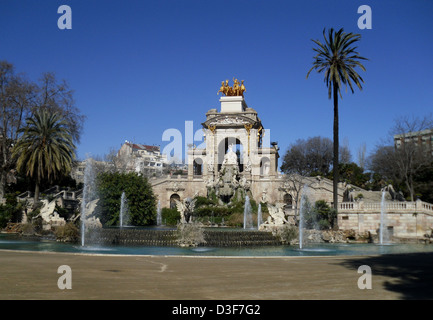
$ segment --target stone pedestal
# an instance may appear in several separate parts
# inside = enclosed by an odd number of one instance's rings
[[[246,110],[247,106],[243,97],[241,96],[224,96],[220,98],[221,106],[221,113],[237,113],[242,112]]]

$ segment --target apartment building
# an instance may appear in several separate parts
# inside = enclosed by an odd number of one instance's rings
[[[411,143],[416,145],[424,150],[433,156],[433,151],[432,147],[433,143],[433,129],[429,129],[415,132],[410,132],[402,134],[394,135],[394,144],[397,149],[402,148],[406,144]]]

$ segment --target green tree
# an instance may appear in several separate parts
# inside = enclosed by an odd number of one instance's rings
[[[36,206],[39,200],[39,191],[40,185],[43,180],[52,181],[57,178],[70,172],[75,155],[75,146],[73,142],[67,122],[63,120],[58,113],[51,113],[46,110],[40,110],[31,117],[26,119],[26,126],[20,130],[21,136],[14,147],[12,153],[13,157],[17,159],[17,170],[34,180],[35,184],[34,205]]]
[[[10,222],[19,222],[21,221],[22,213],[22,204],[18,203],[17,199],[15,194],[7,194],[5,198],[6,199],[5,203],[0,205],[0,228],[2,228],[6,227],[7,223]]]
[[[97,180],[99,198],[98,207],[100,220],[104,225],[111,226],[118,225],[120,220],[120,210],[122,193],[124,192],[127,200],[129,213],[129,224],[136,226],[144,226],[156,223],[156,200],[151,186],[146,177],[140,176],[135,173],[103,172],[98,175]]]
[[[29,80],[25,74],[21,73],[16,73],[13,64],[7,61],[0,61],[0,135],[2,138],[0,140],[0,198],[4,198],[5,194],[11,191],[11,186],[22,178],[16,175],[16,165],[14,157],[12,157],[12,150],[17,141],[20,136],[20,129],[24,127],[26,118],[30,117],[39,110],[44,109],[51,113],[57,113],[61,115],[62,120],[66,122],[74,143],[79,143],[85,117],[80,114],[79,110],[75,105],[73,93],[66,81],[59,81],[53,73],[44,73],[37,83]]]
[[[332,208],[323,200],[319,200],[315,202],[314,207],[311,207],[311,204],[308,204],[309,207],[304,214],[304,221],[306,229],[316,229],[323,230],[328,229],[334,227],[337,217],[336,210]]]
[[[358,67],[365,71],[365,67],[361,64],[359,60],[368,60],[360,56],[356,49],[358,48],[354,44],[361,39],[361,34],[345,33],[342,28],[336,32],[331,28],[326,36],[325,29],[323,31],[323,35],[325,43],[322,43],[318,40],[312,40],[317,46],[312,49],[317,53],[314,57],[313,65],[307,74],[307,79],[313,69],[320,73],[324,72],[326,85],[328,88],[328,96],[330,100],[333,96],[334,108],[333,141],[334,146],[333,161],[333,168],[339,168],[339,127],[338,104],[338,94],[341,98],[341,89],[342,85],[349,86],[353,94],[354,91],[352,81],[362,90],[363,78],[354,69]],[[333,179],[333,186],[334,208],[338,210],[338,185],[339,179],[338,170],[333,170],[334,174]]]
[[[359,167],[356,163],[353,162],[349,163],[339,163],[339,173],[340,181],[344,181],[348,184],[354,185],[365,189],[369,189],[370,174],[364,172],[363,168]],[[331,178],[332,172],[331,171],[328,178]]]

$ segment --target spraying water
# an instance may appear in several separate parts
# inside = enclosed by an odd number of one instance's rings
[[[160,200],[158,200],[157,211],[157,224],[158,226],[162,225],[162,221],[161,206]]]
[[[95,180],[96,174],[94,168],[93,159],[90,158],[86,160],[86,165],[84,173],[84,180],[82,200],[81,207],[81,215],[80,219],[81,225],[81,245],[83,246],[85,245],[86,223],[88,217],[88,213],[91,201],[94,199],[96,190],[96,184]]]
[[[244,214],[243,228],[246,229],[252,229],[253,227],[253,223],[251,206],[249,197],[248,195],[245,197]]]
[[[304,221],[304,216],[305,212],[308,208],[308,203],[307,205],[308,199],[308,187],[304,186],[302,191],[301,202],[299,210],[299,249],[303,249]]]
[[[125,193],[126,192],[122,192],[121,198],[120,215],[120,227],[127,226],[129,221],[128,209],[127,200]]]
[[[258,228],[259,230],[260,226],[263,222],[262,215],[261,204],[260,202],[258,207],[257,222]]]
[[[386,226],[386,207],[385,196],[386,192],[384,189],[382,192],[381,206],[380,225],[380,244],[382,245],[384,242],[384,230]]]

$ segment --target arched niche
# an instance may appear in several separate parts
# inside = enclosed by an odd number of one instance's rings
[[[198,176],[204,175],[203,174],[203,162],[202,158],[195,158],[193,162],[193,175]]]
[[[172,209],[176,208],[176,203],[175,199],[176,200],[180,201],[180,196],[177,194],[175,193],[170,196],[170,208]]]
[[[260,175],[263,176],[268,176],[270,172],[271,163],[269,158],[267,157],[262,157],[260,163]]]
[[[239,172],[243,172],[243,161],[244,149],[243,145],[239,139],[237,138],[231,137],[227,137],[220,141],[220,142],[218,146],[218,172],[221,168],[222,164],[224,160],[224,157],[228,150],[231,145],[233,149],[237,156],[237,160],[239,168]]]
[[[293,207],[293,199],[291,194],[287,193],[285,194],[284,195],[283,200],[284,204],[287,209],[292,209]]]

